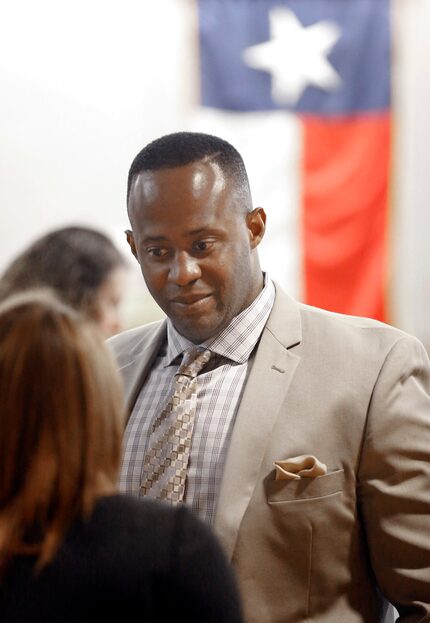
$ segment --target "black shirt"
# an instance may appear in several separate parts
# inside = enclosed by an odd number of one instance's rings
[[[0,586],[0,623],[59,623],[108,620],[145,622],[154,621],[174,621],[184,618],[188,622],[238,623],[242,621],[235,578],[217,541],[209,528],[182,506],[175,508],[148,500],[140,500],[123,495],[100,498],[89,520],[74,524],[53,561],[36,576],[34,570],[34,559],[23,557],[16,558]]]

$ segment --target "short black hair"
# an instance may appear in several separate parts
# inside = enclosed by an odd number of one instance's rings
[[[244,196],[249,197],[249,202],[251,206],[251,196],[247,172],[241,155],[232,145],[225,140],[213,135],[197,132],[187,132],[183,131],[165,135],[149,143],[136,155],[129,169],[127,188],[127,205],[129,199],[131,188],[134,180],[141,172],[149,170],[157,170],[182,166],[201,160],[215,162],[221,169],[226,177],[233,179],[238,189]]]

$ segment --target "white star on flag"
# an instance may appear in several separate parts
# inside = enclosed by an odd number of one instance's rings
[[[295,105],[308,85],[312,85],[328,91],[337,89],[341,83],[341,78],[327,59],[327,56],[341,36],[340,28],[334,22],[322,21],[304,28],[293,12],[284,8],[276,8],[269,13],[271,40],[248,48],[243,52],[243,57],[246,63],[255,69],[266,71],[272,73],[272,98],[279,104]]]

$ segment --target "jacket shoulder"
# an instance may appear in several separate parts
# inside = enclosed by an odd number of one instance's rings
[[[300,312],[303,335],[303,345],[319,343],[322,352],[332,349],[353,357],[359,355],[369,360],[374,357],[384,359],[391,350],[399,347],[410,353],[425,350],[418,338],[396,327],[371,318],[345,315],[324,310],[299,303]]]
[[[124,331],[109,338],[106,343],[118,360],[124,354],[129,355],[137,348],[141,347],[143,343],[149,342],[158,337],[165,324],[165,320],[159,320]]]
[[[333,327],[338,330],[366,332],[386,333],[389,336],[394,338],[409,337],[413,336],[394,326],[369,317],[348,315],[334,312],[315,307],[302,303],[298,303],[298,305],[303,323],[314,323],[328,328]]]
[[[400,329],[377,320],[366,317],[342,314],[311,306],[291,298],[275,282],[276,292],[275,302],[267,324],[267,328],[279,342],[288,348],[294,348],[296,352],[311,354],[314,358],[318,351],[322,356],[337,353],[341,356],[346,357],[357,355],[369,357],[373,352],[377,358],[384,358],[394,345],[402,343],[406,349],[423,350],[421,342],[414,336]]]

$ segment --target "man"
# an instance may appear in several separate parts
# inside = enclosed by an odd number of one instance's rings
[[[142,149],[130,167],[128,186],[128,211],[132,230],[126,234],[150,292],[168,319],[120,334],[110,341],[122,371],[131,413],[125,433],[121,488],[131,494],[183,500],[213,526],[238,574],[247,623],[298,622],[375,622],[383,616],[384,596],[395,604],[403,621],[430,621],[430,375],[427,353],[416,339],[377,321],[339,315],[294,302],[260,270],[257,248],[264,234],[266,217],[263,208],[253,208],[245,169],[238,151],[220,138],[194,133],[179,133],[162,137]],[[192,381],[193,390],[177,388],[176,405],[168,400],[174,383],[188,381],[181,362],[195,346],[210,359]],[[183,440],[180,450],[168,438],[177,418],[193,422],[191,452],[186,458],[187,442]],[[187,467],[167,475],[182,456]],[[176,406],[182,393],[190,408]],[[191,396],[197,395],[194,412]]]

